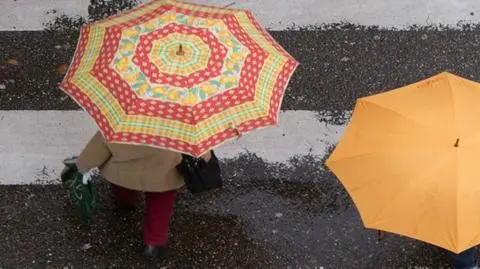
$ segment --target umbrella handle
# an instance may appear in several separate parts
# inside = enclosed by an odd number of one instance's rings
[[[238,137],[239,138],[243,137],[242,136],[242,133],[236,128],[234,128],[234,130],[236,134]]]
[[[378,241],[382,241],[385,237],[385,232],[380,230],[377,230],[378,234]]]
[[[241,138],[242,136],[242,134],[236,127],[233,123],[230,123],[230,128],[233,129],[233,130],[236,134],[238,138]]]

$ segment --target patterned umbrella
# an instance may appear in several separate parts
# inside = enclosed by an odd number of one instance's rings
[[[198,157],[202,154],[226,141],[258,128],[276,124],[285,88],[298,63],[257,22],[250,11],[193,4],[172,0],[155,0],[124,13],[82,27],[80,37],[72,63],[59,88],[67,93],[93,117],[108,142],[148,145],[169,149]]]

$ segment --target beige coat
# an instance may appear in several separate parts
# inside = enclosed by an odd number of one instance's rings
[[[182,175],[177,171],[176,166],[181,162],[182,158],[181,154],[176,152],[152,147],[113,143],[107,143],[101,133],[97,132],[91,139],[81,153],[77,161],[77,165],[80,172],[84,172],[97,166],[106,180],[114,184],[127,188],[141,191],[156,192],[163,192],[181,188],[185,184]],[[210,153],[201,157],[208,161],[210,158]]]

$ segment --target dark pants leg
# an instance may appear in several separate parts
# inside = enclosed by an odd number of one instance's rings
[[[157,246],[166,244],[168,240],[169,226],[170,220],[172,215],[176,197],[176,191],[170,191],[168,192],[148,192],[145,194],[146,202],[143,230],[143,239],[145,244]]]
[[[121,205],[129,207],[133,207],[137,205],[140,196],[140,192],[122,187],[114,184],[111,184],[111,189],[114,196],[117,202],[119,202]]]
[[[458,254],[453,254],[452,257],[452,265],[454,269],[471,269],[476,267],[477,265],[477,251],[476,246],[472,248],[464,251]]]

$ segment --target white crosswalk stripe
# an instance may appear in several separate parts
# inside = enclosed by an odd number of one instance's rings
[[[84,111],[0,111],[0,141],[9,141],[0,145],[1,156],[10,156],[0,161],[0,184],[15,184],[48,183],[55,182],[62,168],[61,162],[63,158],[78,153],[97,129],[90,117]],[[229,142],[219,147],[216,151],[220,159],[231,159],[246,153],[255,154],[266,162],[273,163],[279,162],[288,165],[290,158],[301,155],[310,155],[321,160],[330,147],[335,144],[344,129],[344,125],[335,125],[324,122],[317,112],[307,111],[285,111],[280,114],[279,124],[274,127],[265,128],[245,135],[237,140]]]
[[[480,2],[475,0],[427,0],[423,1],[413,0],[394,1],[374,0],[332,0],[264,0],[260,1],[254,0],[244,0],[240,1],[228,0],[188,0],[192,2],[222,6],[229,5],[238,8],[244,8],[252,10],[264,26],[274,30],[281,30],[294,25],[299,26],[313,25],[324,23],[335,23],[343,21],[365,25],[377,25],[385,27],[392,27],[401,28],[411,25],[439,24],[448,25],[456,25],[458,21],[473,22],[480,20]],[[34,0],[8,1],[0,1],[0,9],[3,13],[0,17],[0,31],[31,30],[42,30],[44,23],[60,15],[87,18],[90,0]],[[149,2],[149,0],[143,0],[139,2]]]
[[[284,30],[293,24],[301,26],[333,22],[346,21],[368,25],[373,24],[388,27],[401,27],[409,24],[440,23],[453,25],[460,20],[475,19],[475,11],[480,8],[480,2],[471,0],[458,1],[440,0],[418,1],[414,0],[402,1],[391,1],[369,0],[360,2],[352,0],[322,1],[300,0],[296,1],[278,0],[250,1],[196,0],[197,3],[233,6],[252,10],[263,25],[275,30]],[[62,158],[79,151],[96,128],[86,114],[78,111],[0,111],[0,153],[11,156],[0,163],[0,184],[23,184],[43,182],[50,182],[58,176]],[[288,164],[288,160],[293,156],[310,154],[318,158],[323,158],[329,147],[335,144],[345,126],[328,124],[331,120],[320,113],[312,111],[284,111],[281,116],[279,126],[251,133],[237,141],[217,149],[221,158],[234,158],[240,154],[248,152],[256,154],[267,162],[278,162]],[[71,1],[67,0],[47,0],[43,1],[26,0],[22,1],[0,1],[0,8],[5,16],[0,16],[0,31],[40,30],[44,28],[43,24],[57,16],[65,15],[72,17],[79,16],[88,19],[90,0]]]

